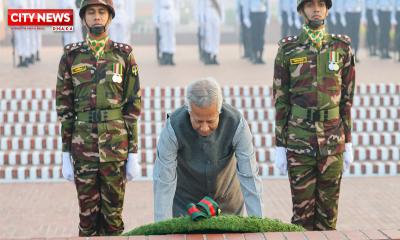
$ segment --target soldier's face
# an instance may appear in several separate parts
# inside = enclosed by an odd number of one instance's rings
[[[307,23],[310,20],[323,20],[327,17],[328,13],[327,8],[325,1],[317,0],[311,0],[313,1],[308,1],[304,3],[303,7],[303,11],[302,13],[306,20]]]
[[[100,5],[90,5],[85,12],[85,21],[88,26],[88,27],[99,26],[105,26],[107,23],[109,19],[109,13],[108,9],[104,6]]]
[[[191,112],[189,112],[190,116],[191,123],[194,130],[200,135],[204,137],[208,136],[218,127],[219,119],[219,113],[218,108],[216,103],[210,106],[206,107],[199,107],[193,104],[191,104]]]

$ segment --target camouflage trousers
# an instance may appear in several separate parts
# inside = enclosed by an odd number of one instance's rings
[[[79,236],[119,235],[124,229],[124,224],[122,220],[122,214],[124,197],[126,180],[125,173],[125,161],[104,162],[80,161],[74,159],[74,167],[75,181],[77,192],[80,211],[79,214],[80,221],[79,226]]]
[[[293,152],[288,152],[288,170],[291,189],[293,208],[293,215],[291,221],[294,224],[300,225],[309,230],[334,230],[336,227],[340,186],[342,176],[343,162],[343,154],[341,153],[336,155],[323,157],[319,156],[315,157],[297,154]]]

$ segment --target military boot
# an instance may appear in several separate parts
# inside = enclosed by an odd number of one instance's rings
[[[19,64],[16,66],[19,68],[23,67],[27,67],[28,66],[25,60],[24,60],[22,56],[19,56]]]
[[[204,64],[207,65],[211,65],[212,63],[211,58],[211,54],[207,52],[205,52],[204,55]]]
[[[36,61],[40,62],[38,61],[40,61],[39,52],[40,51],[37,51],[36,56]]]
[[[212,60],[212,64],[217,65],[219,65],[219,62],[217,60],[217,56],[215,55],[213,55]]]
[[[174,66],[175,66],[175,63],[173,59],[173,55],[174,54],[170,53],[167,55],[169,56],[168,59],[168,64]]]
[[[168,58],[167,53],[165,53],[163,52],[161,57],[159,61],[159,64],[162,65],[167,65],[168,63]]]

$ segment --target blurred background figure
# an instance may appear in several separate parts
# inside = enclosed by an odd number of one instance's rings
[[[268,25],[270,21],[270,17],[268,0],[244,0],[243,4],[244,12],[244,21],[247,22],[250,20],[250,25],[251,47],[251,59],[250,59],[253,64],[266,64],[262,58],[264,49],[264,41],[265,29],[266,25]]]
[[[112,40],[116,42],[123,43],[130,43],[130,38],[131,34],[130,28],[135,20],[135,13],[134,0],[113,0],[114,6],[116,13],[116,15],[111,24],[109,30],[109,35]]]
[[[16,29],[12,30],[13,38],[13,42],[15,50],[15,54],[18,60],[17,59],[18,62],[17,67],[19,68],[23,67],[27,67],[29,63],[30,51],[29,49],[30,35],[27,29]],[[23,0],[9,0],[8,4],[9,8],[18,9],[25,9],[29,7],[28,2],[29,1]]]
[[[240,57],[250,59],[251,55],[251,41],[250,28],[251,26],[250,19],[247,15],[246,18],[244,17],[245,11],[248,12],[245,8],[247,5],[245,7],[246,0],[237,0],[236,3],[236,13],[237,23],[239,24],[240,30],[239,28],[240,38],[240,43],[243,50],[243,55]]]
[[[179,19],[179,0],[154,0],[153,21],[158,32],[157,43],[159,65],[176,65],[173,59],[176,49],[175,26]]]
[[[396,32],[395,37],[395,47],[398,55],[398,59],[397,59],[400,63],[400,0],[396,0],[395,15],[395,20],[394,24],[396,25],[395,32]]]
[[[390,33],[391,25],[394,25],[395,18],[394,15],[395,4],[395,0],[379,0],[377,4],[378,13],[379,21],[379,41],[380,55],[381,59],[390,59],[391,57],[389,53],[390,45]]]
[[[217,58],[219,50],[221,31],[221,25],[225,20],[225,9],[223,0],[198,0],[198,18],[199,22],[200,38],[202,39],[201,44],[202,59],[205,65],[219,65]]]
[[[342,5],[341,12],[345,14],[344,15],[346,25],[344,33],[348,35],[351,39],[351,46],[354,52],[356,62],[359,62],[358,53],[359,47],[359,43],[360,27],[361,19],[365,19],[365,6],[364,8],[365,3],[364,0],[347,0],[343,2],[343,7]]]
[[[379,23],[377,11],[377,4],[379,0],[365,0],[365,12],[366,18],[362,19],[364,27],[366,24],[366,43],[368,48],[369,54],[369,56],[377,56],[378,44],[378,34],[377,36]]]
[[[294,23],[293,19],[292,8],[292,4],[293,0],[280,0],[278,5],[279,9],[278,14],[278,21],[281,25],[281,38],[283,38],[287,36],[292,35],[291,31],[290,31]]]
[[[66,0],[60,0],[59,3],[60,8],[67,9],[73,9],[74,15],[74,31],[68,32],[63,32],[62,37],[62,42],[63,46],[67,45],[68,44],[83,41],[82,34],[82,25],[81,20],[79,16],[79,11],[80,3],[76,1]]]

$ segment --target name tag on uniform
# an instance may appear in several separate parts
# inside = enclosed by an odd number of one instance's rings
[[[75,66],[77,67],[72,67],[71,72],[73,74],[75,74],[86,71],[87,70],[87,66]]]
[[[290,64],[293,65],[303,64],[307,62],[308,62],[308,61],[307,57],[303,57],[299,58],[296,58],[290,59]]]

